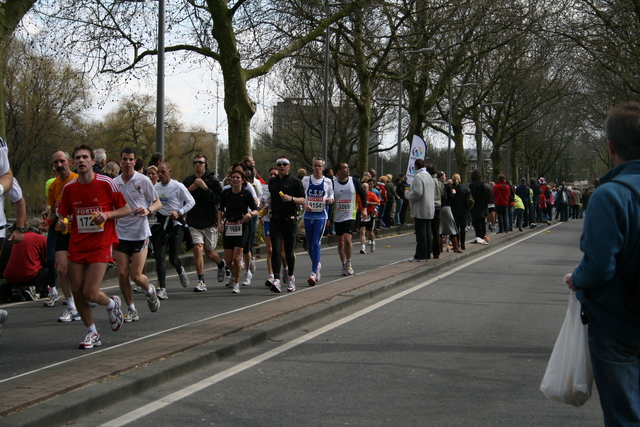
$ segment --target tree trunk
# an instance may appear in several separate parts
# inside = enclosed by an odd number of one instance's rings
[[[4,3],[0,3],[0,56],[4,56],[4,51],[6,44],[23,17],[35,3],[36,0],[8,0]],[[0,136],[6,139],[5,106],[4,83],[4,69],[0,66]]]

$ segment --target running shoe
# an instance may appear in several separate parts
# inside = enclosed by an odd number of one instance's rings
[[[361,254],[366,254],[366,249],[365,251],[366,246],[365,245],[361,245],[360,255]]]
[[[45,301],[43,305],[47,307],[52,307],[54,306],[56,301],[60,298],[58,293],[56,292],[50,292],[48,295],[48,299]]]
[[[347,275],[354,275],[354,270],[352,269],[351,262],[347,262],[346,265],[346,269]]]
[[[198,283],[194,289],[194,292],[203,292],[207,291],[207,289],[204,280],[199,280]]]
[[[218,267],[217,278],[218,282],[222,283],[223,282],[225,278],[226,263],[223,259],[221,262],[222,266],[220,266]]]
[[[2,336],[2,327],[6,321],[8,316],[8,312],[5,310],[1,310],[0,308],[0,336]]]
[[[157,290],[157,298],[160,300],[167,300],[168,298],[167,291],[166,293],[166,288],[161,288]]]
[[[101,346],[100,335],[97,333],[92,332],[88,332],[83,342],[80,343],[79,348],[80,349],[92,349],[92,348]]]
[[[39,295],[36,291],[36,290],[35,286],[29,286],[22,290],[23,294],[27,300],[36,301],[39,299]]]
[[[179,274],[179,276],[180,282],[183,288],[184,288],[188,287],[189,283],[189,279],[184,269],[184,267],[181,267],[181,271]]]
[[[316,274],[312,272],[309,277],[308,282],[309,286],[315,286],[316,282],[317,282],[317,278]]]
[[[282,286],[288,286],[288,277],[289,277],[287,273],[287,269],[285,269],[283,275]]]
[[[231,273],[229,269],[226,269],[225,272],[226,277],[226,281],[225,286],[227,286],[227,287],[231,286],[231,282],[232,278]]]
[[[139,321],[139,315],[137,311],[138,310],[130,310],[129,308],[128,313],[123,316],[125,324],[126,323],[130,323],[134,321]]]
[[[130,282],[130,286],[131,286],[134,293],[145,293],[145,290],[141,287],[136,285],[135,282],[131,281]]]
[[[342,276],[347,276],[348,274],[346,264],[343,264],[342,267]]]
[[[374,252],[375,251],[375,247],[376,245],[375,241],[371,241],[370,246],[370,252]]]
[[[288,279],[288,285],[287,290],[288,292],[292,292],[296,290],[295,281],[295,276],[289,276]]]
[[[280,280],[275,278],[270,288],[271,291],[275,293],[280,293],[281,291],[281,289]]]
[[[233,283],[233,288],[232,293],[236,293],[234,294],[240,293],[240,284],[238,283]]]
[[[74,321],[78,321],[82,320],[77,310],[73,309],[68,309],[63,312],[62,316],[58,318],[58,322],[63,322],[65,323]]]
[[[274,275],[272,274],[270,274],[265,282],[265,286],[269,288],[273,285],[274,279]]]
[[[149,309],[152,312],[156,312],[158,309],[160,305],[159,297],[158,296],[156,290],[154,286],[150,286],[149,289],[149,293],[145,294]]]
[[[114,301],[115,305],[112,309],[107,309],[111,328],[114,331],[118,331],[121,327],[124,321],[124,317],[120,307],[121,307],[121,302],[119,297],[114,295],[110,298]]]
[[[322,267],[321,263],[318,263],[317,271],[316,276],[316,283],[320,281],[321,277],[321,267]]]
[[[255,257],[252,257],[250,264],[250,268],[249,269],[252,274],[255,273],[256,269]]]
[[[242,286],[249,286],[251,283],[252,278],[253,274],[252,274],[251,270],[247,271],[246,271],[243,276]]]

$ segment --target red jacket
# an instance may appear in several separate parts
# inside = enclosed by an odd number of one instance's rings
[[[507,184],[506,181],[500,181],[494,185],[493,192],[494,190],[494,202],[496,206],[509,206],[509,198],[511,191],[510,185]]]
[[[24,234],[22,242],[13,245],[8,263],[3,275],[7,282],[12,283],[21,283],[32,279],[36,276],[40,269],[46,265],[47,249],[47,238],[39,233],[28,232]]]

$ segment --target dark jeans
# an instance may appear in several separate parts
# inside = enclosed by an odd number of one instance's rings
[[[486,221],[484,217],[480,218],[474,218],[472,221],[476,237],[483,239],[486,234]]]
[[[508,213],[509,207],[505,205],[506,206],[496,206],[496,210],[498,219],[498,225],[499,227],[498,232],[500,233],[509,231],[509,228],[507,224],[508,222]]]
[[[604,417],[604,426],[636,426],[640,424],[640,389],[638,385],[640,381],[640,348],[626,345],[612,339],[589,326],[588,331],[589,352],[591,359],[593,373]]]
[[[431,238],[432,242],[429,253],[432,254],[434,259],[439,257],[440,253],[440,236],[439,232],[440,224],[440,217],[441,209],[436,209],[434,212],[434,217],[431,221]]]
[[[291,276],[294,274],[295,262],[295,246],[297,235],[297,221],[289,218],[272,216],[270,224],[270,235],[273,249],[271,263],[274,275],[276,279],[280,278],[281,261],[280,254],[282,245],[284,242],[285,255],[287,263],[288,272],[284,272]]]
[[[416,238],[416,249],[414,257],[416,259],[428,259],[428,248],[430,248],[432,244],[431,226],[430,224],[432,220],[426,219],[414,218],[414,222]]]
[[[404,199],[403,200],[403,204],[401,210],[400,217],[402,225],[403,224],[405,223],[407,213],[409,202],[408,200]]]
[[[177,274],[181,272],[182,267],[179,256],[184,235],[184,227],[180,226],[174,226],[172,230],[167,237],[166,244],[163,245],[163,233],[157,233],[152,235],[151,239],[154,249],[154,258],[156,262],[156,269],[159,286],[162,288],[166,288],[166,268],[165,264],[166,252],[166,247],[169,246],[169,261],[176,270]]]

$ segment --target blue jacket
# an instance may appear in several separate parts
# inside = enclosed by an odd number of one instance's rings
[[[580,242],[580,248],[584,255],[582,260],[572,275],[573,284],[578,290],[577,296],[581,303],[591,326],[613,339],[630,346],[640,346],[640,317],[632,314],[625,306],[623,277],[630,281],[636,273],[636,267],[640,259],[640,204],[631,190],[610,180],[615,179],[625,181],[640,189],[640,159],[616,166],[600,179],[602,184],[592,195],[587,210]]]

